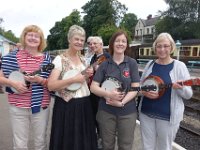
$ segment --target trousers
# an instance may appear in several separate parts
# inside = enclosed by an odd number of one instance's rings
[[[34,142],[34,146],[35,150],[46,150],[47,148],[47,143],[46,134],[48,122],[49,114],[49,108],[44,109],[42,108],[41,107],[41,111],[35,114],[32,114],[31,109],[27,108],[21,108],[11,105],[9,105],[9,109],[10,115],[11,124],[13,135],[13,149],[16,150],[28,150],[28,143],[30,135],[30,130],[32,130],[32,134]]]
[[[169,121],[158,119],[152,118],[142,113],[140,113],[140,123],[142,139],[143,146],[143,150],[172,150],[172,144],[174,140],[179,127],[179,124],[174,124],[176,125],[171,124]]]
[[[102,110],[99,110],[97,114],[97,120],[99,124],[100,134],[100,135],[102,139],[103,150],[114,150],[115,148],[115,141],[117,136],[117,140],[118,150],[131,150],[133,145],[134,135],[134,129],[135,131],[137,113],[133,113],[128,115],[120,116],[118,116],[114,115]]]

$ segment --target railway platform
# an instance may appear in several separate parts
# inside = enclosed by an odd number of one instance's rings
[[[12,150],[12,136],[10,120],[9,119],[8,104],[6,96],[6,94],[0,94],[0,130],[0,150]],[[142,150],[141,140],[140,131],[139,127],[140,125],[139,121],[137,121],[137,124],[135,132],[134,145],[132,150]],[[48,128],[47,141],[49,141],[50,130],[51,124],[51,119],[53,104],[53,100],[52,98],[52,102],[50,106],[50,111],[51,109],[50,115]],[[173,143],[173,150],[185,150],[184,148],[179,145],[175,143]],[[34,139],[30,138],[29,144],[30,150],[34,150],[33,147],[33,140]],[[117,145],[115,149],[116,150],[117,150]],[[29,136],[31,137],[31,135]]]

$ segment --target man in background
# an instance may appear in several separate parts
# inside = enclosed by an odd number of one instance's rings
[[[110,54],[107,52],[103,50],[103,41],[101,37],[97,36],[90,36],[87,41],[88,47],[91,52],[94,53],[94,54],[91,59],[90,64],[91,65],[97,61],[100,57],[105,56],[106,59],[110,57]],[[98,148],[100,149],[102,148],[101,139],[99,135],[99,129],[98,124],[96,120],[96,116],[98,109],[99,97],[92,93],[91,93],[90,97],[93,111],[94,118],[97,134],[98,142],[97,140],[98,144]],[[95,73],[98,68],[100,64],[95,67],[94,68],[94,75]],[[90,80],[89,85],[91,82],[93,77],[91,77]]]

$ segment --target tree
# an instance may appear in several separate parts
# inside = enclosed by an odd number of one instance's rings
[[[199,8],[200,8],[199,4],[200,0],[183,0],[179,1],[175,0],[171,0],[166,2],[169,4],[169,9],[164,13],[171,17],[179,18],[180,19],[184,22],[193,21],[195,22],[199,20],[200,19],[199,16],[199,12],[200,12]]]
[[[3,36],[11,41],[16,43],[19,42],[19,38],[16,37],[12,31],[13,30],[7,30],[9,31],[4,31]]]
[[[3,21],[3,18],[0,18],[0,25]]]
[[[3,18],[0,18],[0,34],[4,36],[6,38],[13,42],[17,43],[19,40],[20,39],[16,37],[12,31],[12,30],[5,31],[1,25],[3,21],[4,22]]]
[[[123,17],[127,10],[127,8],[119,2],[116,0],[91,0],[85,4],[82,8],[83,9],[83,13],[86,14],[83,18],[83,26],[86,31],[86,33],[89,35],[87,36],[93,35],[97,35],[98,30],[102,27],[106,25],[115,26],[117,26]]]
[[[183,0],[179,1],[175,0],[165,0],[168,5],[169,3],[169,9],[166,11],[162,13],[162,20],[159,21],[156,25],[156,30],[157,34],[161,33],[162,32],[168,32],[176,39],[185,39],[200,38],[200,30],[198,26],[199,26],[200,20],[200,4],[199,6],[200,0]],[[196,30],[193,29],[195,28]]]
[[[3,18],[0,18],[0,34],[3,35],[4,31],[5,30],[1,27],[2,21],[3,23]]]
[[[122,30],[126,32],[127,32],[129,41],[131,41],[130,33],[127,29],[123,28],[119,28],[113,25],[106,25],[102,26],[98,31],[97,34],[102,37],[103,37],[104,46],[105,45],[109,45],[109,41],[111,37],[113,34],[114,33],[118,31],[118,30]]]
[[[68,16],[64,18],[59,22],[56,22],[54,27],[50,29],[50,35],[48,35],[47,39],[48,47],[45,49],[49,50],[64,49],[66,49],[68,46],[67,34],[70,27],[71,26],[75,24],[80,25],[82,25],[81,16],[80,17],[80,12],[76,10],[72,10],[74,11]]]
[[[109,41],[113,33],[117,31],[119,29],[114,25],[105,25],[103,26],[98,30],[97,35],[101,36],[103,40],[104,44],[104,45],[108,45],[109,43]]]
[[[127,13],[129,14],[125,14],[120,24],[120,27],[126,28],[131,34],[131,37],[135,36],[134,35],[135,29],[136,23],[137,25],[138,20],[136,15],[132,13]]]

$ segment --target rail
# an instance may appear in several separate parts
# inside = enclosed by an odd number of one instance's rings
[[[193,61],[193,66],[187,64],[187,67],[190,72],[190,74],[192,78],[199,77],[200,77],[200,61],[195,61],[194,63]],[[138,59],[138,65],[140,74],[142,74],[142,73],[144,69],[144,68],[149,60],[152,60],[150,59],[146,60],[148,59]]]
[[[188,61],[187,66],[190,70],[195,69],[200,69],[200,61]]]
[[[149,62],[151,59],[137,59],[138,63],[141,64]]]

